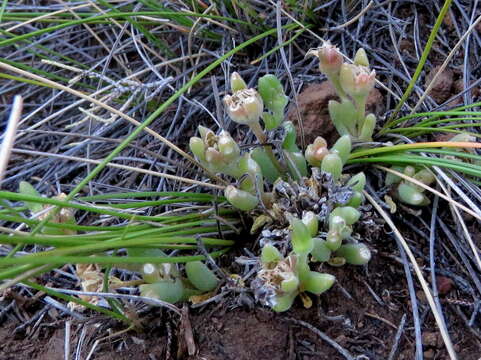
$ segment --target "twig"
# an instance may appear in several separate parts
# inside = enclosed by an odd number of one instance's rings
[[[65,322],[65,328],[64,347],[64,360],[69,360],[70,358],[70,339],[71,321],[69,320]]]
[[[395,336],[393,345],[389,354],[388,360],[394,360],[398,357],[396,355],[398,349],[402,334],[403,334],[406,321],[406,314],[403,314],[402,318],[399,325]]]
[[[334,348],[342,355],[343,355],[345,359],[350,360],[355,360],[355,358],[344,348],[326,334],[322,332],[310,324],[301,320],[299,320],[292,318],[287,318],[282,320],[289,321],[300,326],[306,327],[308,329],[317,335],[323,340],[325,341]]]
[[[123,294],[112,293],[94,292],[81,291],[64,289],[58,288],[53,288],[49,287],[46,289],[57,291],[62,293],[76,295],[80,295],[95,296],[103,298],[116,298],[132,300],[142,301],[148,304],[164,307],[168,309],[173,311],[181,317],[181,310],[177,307],[169,303],[156,299],[142,296]]]
[[[23,98],[19,95],[15,96],[7,126],[0,149],[0,184],[4,177],[7,166],[10,156],[12,148],[14,143],[17,126],[21,116],[23,107]]]

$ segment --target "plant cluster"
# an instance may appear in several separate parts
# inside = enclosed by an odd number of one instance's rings
[[[139,288],[142,296],[148,297],[172,303],[188,300],[192,296],[199,295],[214,290],[218,285],[219,281],[213,272],[202,261],[193,261],[185,263],[185,270],[186,276],[182,276],[176,264],[171,264],[167,263],[163,264],[143,264],[134,270],[140,270],[146,284],[140,285]],[[129,249],[129,255],[136,256],[154,255],[152,251],[160,256],[167,256],[159,249],[150,249]]]
[[[330,149],[325,139],[319,137],[302,152],[296,144],[296,131],[292,122],[283,120],[288,99],[278,78],[269,73],[258,80],[257,89],[249,88],[239,74],[235,73],[231,76],[231,95],[225,96],[224,101],[228,115],[235,123],[248,126],[260,143],[243,152],[228,131],[222,130],[217,136],[212,130],[199,126],[200,137],[191,137],[189,147],[200,163],[212,172],[232,177],[235,181],[225,189],[225,197],[235,207],[244,211],[250,211],[255,218],[253,229],[263,229],[262,249],[260,259],[260,270],[252,286],[258,300],[279,312],[289,309],[297,295],[309,292],[317,295],[327,290],[333,285],[335,278],[331,275],[310,270],[310,263],[327,261],[332,265],[354,264],[365,265],[371,258],[370,250],[353,236],[353,227],[362,215],[360,209],[364,199],[363,192],[366,180],[364,173],[353,175],[343,174],[343,167],[350,155],[353,141],[371,141],[376,119],[373,114],[366,114],[365,110],[367,97],[375,82],[375,72],[371,70],[364,50],[360,49],[357,53],[353,64],[343,63],[342,55],[333,45],[326,44],[320,48],[308,52],[319,57],[321,70],[336,89],[341,102],[331,101],[329,105],[329,114],[341,136]]]
[[[395,197],[404,203],[411,205],[418,206],[428,205],[430,202],[428,198],[423,194],[425,190],[424,188],[404,180],[400,177],[391,173],[386,174],[385,182],[386,186],[394,186],[394,193]],[[435,181],[435,177],[431,171],[427,169],[416,170],[416,168],[410,165],[404,167],[400,166],[394,166],[391,168],[417,180],[426,185],[429,185]]]

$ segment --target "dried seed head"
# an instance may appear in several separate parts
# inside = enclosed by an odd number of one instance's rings
[[[223,163],[223,155],[217,150],[213,147],[209,147],[206,151],[205,154],[205,158],[207,162],[213,165],[219,165]]]
[[[248,125],[259,121],[263,111],[263,103],[262,99],[255,89],[244,89],[236,92],[232,95],[228,95],[224,97],[224,102],[227,108],[227,111],[232,120],[240,124]]]
[[[326,42],[320,48],[314,49],[309,50],[306,55],[316,55],[319,59],[319,68],[321,72],[327,75],[335,75],[339,73],[341,66],[343,62],[343,58],[337,47]]]

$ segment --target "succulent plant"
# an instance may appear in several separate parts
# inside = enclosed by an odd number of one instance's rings
[[[376,118],[374,114],[366,114],[366,101],[369,94],[375,84],[376,71],[369,69],[369,62],[365,50],[361,48],[356,53],[353,64],[343,63],[342,56],[337,48],[327,42],[318,49],[309,50],[308,55],[316,55],[319,60],[319,68],[326,76],[335,89],[340,99],[340,102],[333,100],[329,102],[328,108],[331,119],[333,123],[340,135],[349,135],[353,140],[364,141],[371,141],[373,132],[376,124]]]
[[[386,175],[385,182],[386,186],[390,186],[393,187],[393,194],[397,199],[406,204],[416,206],[422,206],[427,205],[431,202],[424,194],[425,189],[394,174],[389,173]],[[417,180],[426,185],[429,185],[435,181],[435,177],[429,169],[423,169],[417,170],[411,166],[400,167],[398,166],[392,166],[393,169]]]
[[[183,277],[175,265],[169,264],[161,264],[164,266],[156,266],[152,264],[143,264],[141,272],[146,283],[139,286],[141,295],[152,298],[171,303],[187,300],[192,296],[212,291],[218,286],[219,281],[213,272],[205,264],[200,261],[187,262],[185,266],[186,277]],[[152,255],[151,251],[156,249],[142,249],[136,248],[134,252],[129,248],[129,255],[149,254]]]
[[[283,120],[288,99],[279,80],[269,73],[258,80],[258,89],[248,88],[245,81],[236,73],[232,74],[230,82],[232,93],[224,98],[228,115],[236,123],[249,126],[261,145],[243,150],[224,129],[217,136],[213,131],[199,126],[200,137],[191,138],[190,147],[197,159],[208,168],[220,174],[234,178],[236,182],[227,186],[224,192],[227,201],[239,210],[250,212],[254,217],[253,232],[264,228],[263,232],[281,234],[275,239],[263,238],[261,253],[259,257],[260,269],[251,286],[258,301],[270,307],[275,311],[285,311],[289,309],[299,294],[308,303],[306,293],[318,295],[329,289],[335,282],[334,276],[311,270],[311,262],[325,262],[336,267],[344,264],[365,265],[371,257],[369,248],[352,237],[353,229],[361,216],[361,206],[364,200],[363,190],[367,180],[362,172],[351,176],[343,174],[343,168],[349,158],[352,148],[352,141],[370,141],[375,124],[375,116],[365,114],[365,101],[374,84],[375,73],[369,70],[369,64],[364,50],[358,50],[354,64],[343,64],[342,54],[333,46],[327,44],[320,48],[309,52],[319,57],[321,71],[325,73],[338,92],[341,102],[332,102],[328,105],[331,117],[341,136],[329,149],[326,140],[319,136],[302,152],[296,144],[296,131],[292,122]],[[186,265],[187,280],[181,281],[182,286],[198,291],[209,291],[216,287],[217,280],[204,263],[194,262]],[[156,287],[177,290],[179,284],[171,279],[160,279],[161,285],[143,287],[152,294]]]

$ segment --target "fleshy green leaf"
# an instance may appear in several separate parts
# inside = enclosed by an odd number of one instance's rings
[[[192,284],[198,289],[204,292],[211,291],[216,288],[219,282],[213,271],[208,268],[203,262],[199,261],[195,261],[191,262],[187,262],[185,266],[187,277]]]

